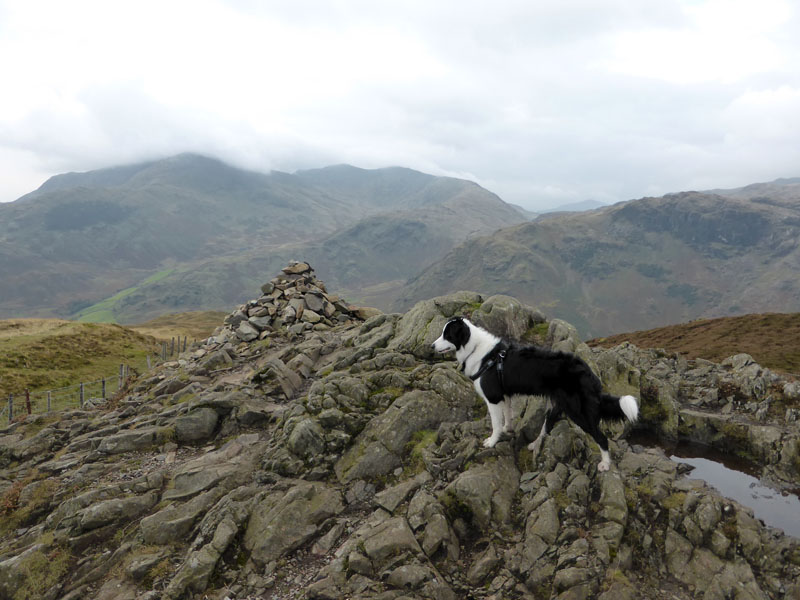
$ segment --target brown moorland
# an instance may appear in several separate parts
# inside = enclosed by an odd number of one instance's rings
[[[748,353],[761,365],[777,371],[800,375],[800,313],[765,313],[739,316],[697,320],[686,323],[643,331],[637,331],[593,339],[587,342],[590,346],[613,347],[627,340],[640,348],[660,348],[679,353],[689,359],[698,358],[719,362],[730,356],[741,353]]]

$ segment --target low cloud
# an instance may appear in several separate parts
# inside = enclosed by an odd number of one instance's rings
[[[777,0],[722,2],[563,2],[504,2],[490,8],[480,2],[411,2],[389,7],[381,3],[354,1],[331,3],[194,2],[77,3],[5,3],[0,35],[0,74],[9,93],[0,98],[0,200],[11,201],[58,172],[91,169],[189,151],[208,154],[249,169],[291,171],[345,162],[368,168],[399,165],[434,173],[472,178],[507,200],[534,209],[591,198],[608,202],[693,188],[733,186],[797,174],[800,77],[792,67],[798,58],[797,17],[790,3]]]

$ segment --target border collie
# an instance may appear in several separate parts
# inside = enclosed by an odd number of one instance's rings
[[[599,420],[628,420],[632,422],[638,418],[638,407],[635,397],[628,395],[617,397],[603,392],[600,380],[583,360],[572,354],[553,351],[534,346],[523,346],[503,340],[462,317],[454,317],[446,323],[440,337],[431,345],[436,352],[443,353],[454,350],[461,370],[473,380],[476,391],[486,402],[492,426],[492,435],[483,442],[484,447],[494,447],[501,434],[512,431],[512,411],[510,401],[505,398],[517,394],[547,396],[551,405],[539,436],[528,447],[537,455],[545,434],[551,431],[556,421],[564,414],[591,436],[599,444],[602,459],[598,466],[598,471],[608,471],[611,464],[607,438],[599,429]]]

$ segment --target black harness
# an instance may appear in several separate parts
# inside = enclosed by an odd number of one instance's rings
[[[505,389],[504,382],[504,366],[503,364],[509,347],[503,343],[500,350],[495,353],[494,356],[490,356],[483,364],[475,374],[469,376],[472,381],[479,379],[486,372],[493,367],[496,367],[497,372],[501,385],[501,389]],[[462,373],[465,369],[466,359],[461,367]]]

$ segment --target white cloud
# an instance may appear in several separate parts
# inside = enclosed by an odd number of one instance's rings
[[[710,188],[798,174],[790,161],[774,158],[771,149],[798,147],[796,126],[781,126],[782,118],[795,124],[791,90],[800,89],[796,12],[783,0],[659,0],[595,2],[591,0],[508,0],[489,5],[476,1],[408,2],[211,0],[154,2],[0,0],[0,79],[11,92],[0,95],[0,200],[10,200],[38,186],[46,177],[67,170],[84,170],[185,151],[205,152],[248,168],[291,170],[347,161],[365,167],[403,165],[437,174],[468,175],[510,201],[533,207],[591,198],[611,201],[683,189],[708,181]]]

